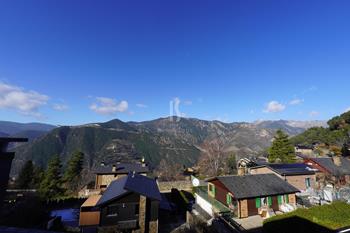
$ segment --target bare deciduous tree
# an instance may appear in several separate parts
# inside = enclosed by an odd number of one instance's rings
[[[177,163],[171,163],[167,161],[164,159],[163,158],[160,162],[160,163],[156,172],[156,174],[159,178],[160,181],[171,181],[180,180],[184,178],[183,175],[183,170],[181,165]]]
[[[208,176],[215,176],[220,175],[225,173],[226,164],[228,155],[225,151],[225,145],[224,141],[220,138],[204,142],[202,146],[203,151],[199,160],[198,166],[199,164],[201,174]]]

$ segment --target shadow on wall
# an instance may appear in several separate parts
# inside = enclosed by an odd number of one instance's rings
[[[263,228],[263,233],[297,233],[308,233],[312,232],[313,233],[334,233],[338,232],[338,231],[327,228],[305,219],[295,216],[292,217],[283,219],[270,222],[264,223]]]

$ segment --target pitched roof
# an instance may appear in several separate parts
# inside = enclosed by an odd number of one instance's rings
[[[348,159],[341,157],[340,156],[341,165],[339,166],[335,165],[332,158],[310,158],[310,160],[311,160],[318,164],[327,170],[333,175],[335,176],[350,175],[350,162]]]
[[[312,175],[316,172],[305,164],[299,163],[294,163],[292,164],[267,164],[266,166],[270,168],[277,173],[282,176],[301,175]]]
[[[117,199],[125,194],[133,192],[147,197],[156,200],[161,200],[161,196],[159,191],[158,186],[155,180],[148,177],[136,174],[130,173],[129,172],[128,176],[123,177],[116,180],[111,183],[103,194],[99,201],[98,200],[97,206],[103,205],[113,200]]]
[[[110,165],[106,165],[98,167],[95,171],[96,174],[128,174],[129,172],[144,173],[148,173],[149,171],[149,169],[147,165],[144,165],[140,163],[118,163],[120,164]],[[113,166],[115,166],[115,171],[113,171]]]
[[[280,178],[274,174],[260,174],[258,175],[232,176],[224,176],[213,178],[218,180],[230,190],[234,194],[235,198],[240,199],[252,198],[256,197],[286,194],[299,192],[299,190],[294,187]]]
[[[97,202],[100,200],[101,196],[102,195],[95,195],[91,196],[83,203],[81,207],[92,207],[96,206]]]

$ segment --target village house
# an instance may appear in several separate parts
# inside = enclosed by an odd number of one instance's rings
[[[148,166],[147,165],[143,160],[142,162],[136,163],[122,163],[118,162],[118,163],[111,165],[106,165],[103,163],[97,168],[95,172],[96,176],[95,183],[95,189],[98,190],[105,190],[109,185],[112,181],[117,180],[117,179],[128,175],[130,171],[131,172],[134,172],[138,174],[146,176],[148,174],[149,170]]]
[[[94,227],[100,232],[120,232],[147,233],[158,233],[158,214],[159,202],[161,201],[161,197],[156,180],[133,172],[125,176],[111,182],[107,189],[100,195],[90,197],[81,207],[80,219],[79,221],[82,232],[87,229]]]
[[[308,156],[313,156],[314,154],[314,146],[302,145],[296,145],[295,148],[295,153],[298,154]]]
[[[211,216],[219,213],[230,211],[235,217],[244,218],[251,216],[258,215],[265,217],[271,216],[271,211],[273,215],[278,211],[286,212],[296,208],[296,197],[295,195],[299,190],[274,174],[261,174],[257,175],[229,176],[221,176],[212,178],[208,180],[208,184],[206,192],[195,192],[196,200],[196,204]]]
[[[312,188],[315,188],[316,182],[316,173],[317,169],[312,168],[302,163],[295,163],[291,164],[266,164],[249,168],[249,174],[274,174],[278,176],[301,191],[306,191]]]
[[[317,183],[320,188],[328,184],[332,184],[334,186],[343,186],[350,183],[350,160],[346,158],[338,156],[332,156],[334,157],[311,158],[304,158],[304,163],[313,168],[318,170],[319,172],[316,173],[316,177]]]

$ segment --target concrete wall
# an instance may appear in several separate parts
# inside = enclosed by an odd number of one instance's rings
[[[206,212],[211,216],[213,217],[214,215],[213,210],[213,206],[203,198],[197,194],[195,194],[195,196],[196,204],[197,204]]]

